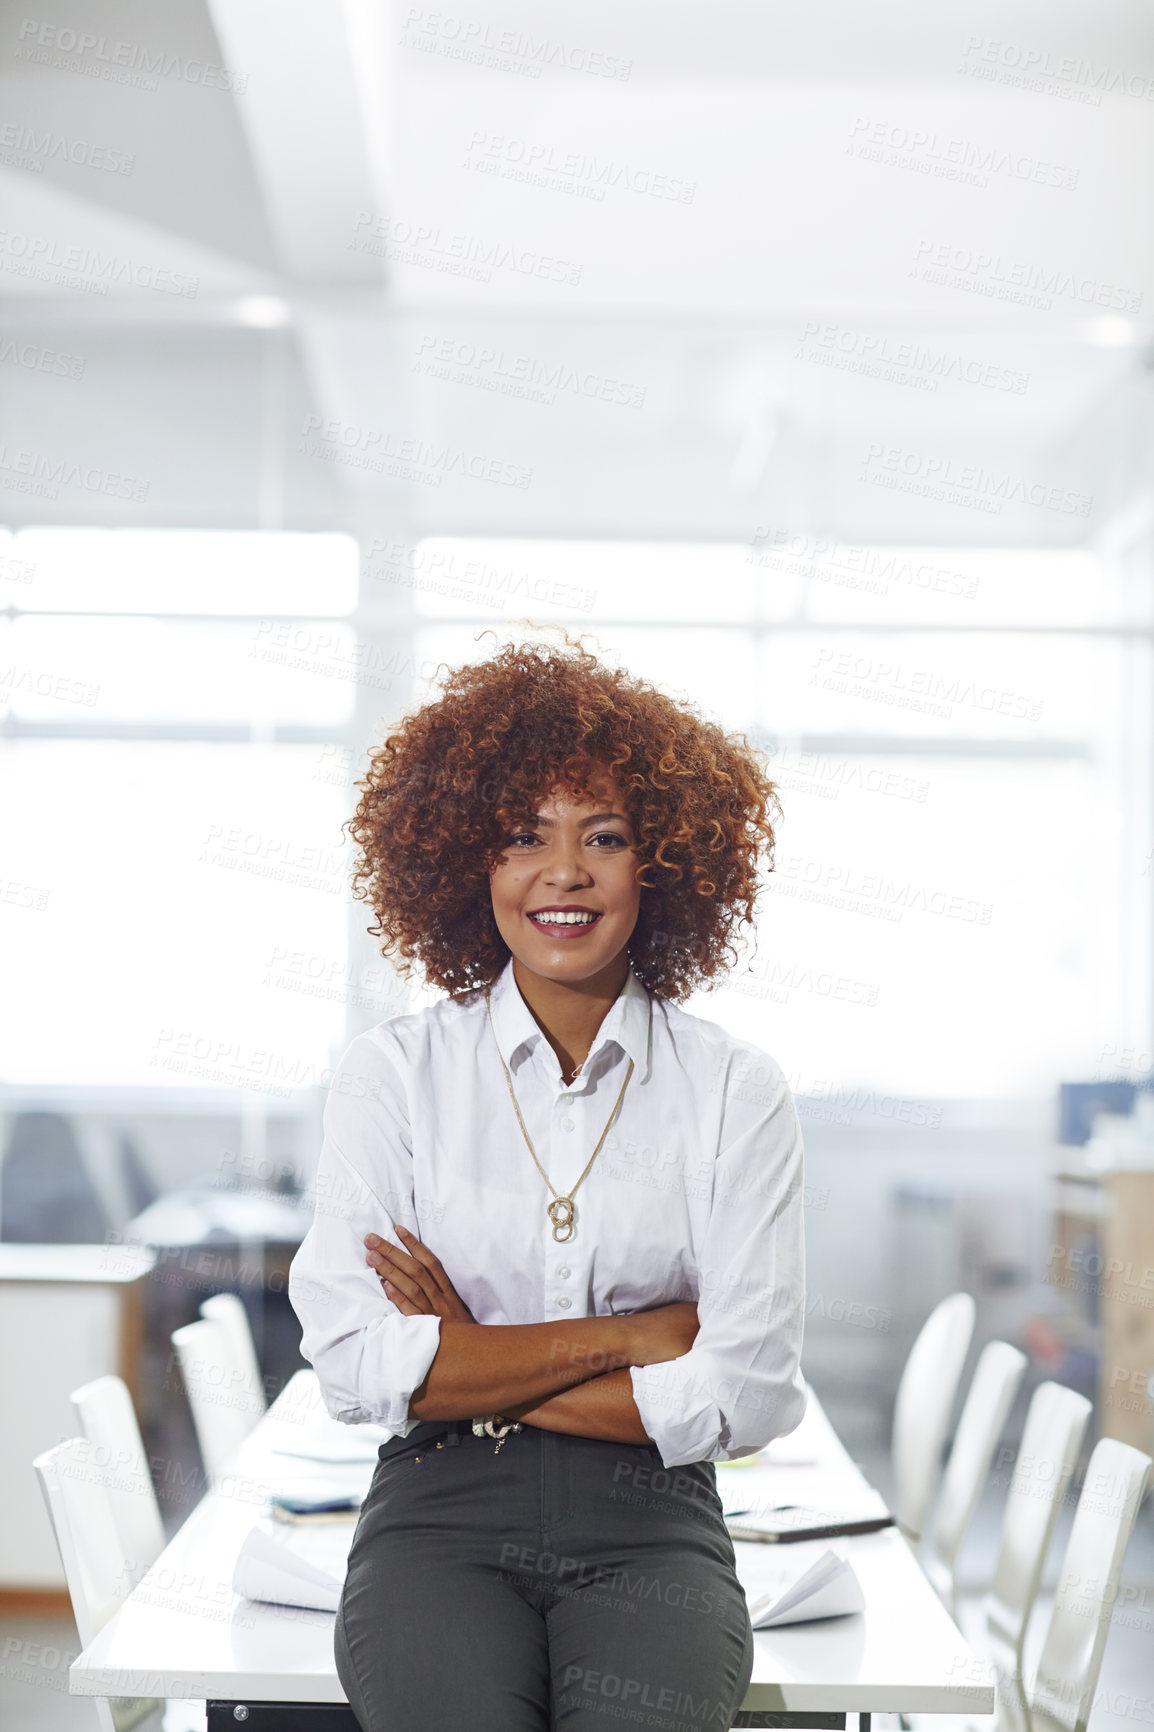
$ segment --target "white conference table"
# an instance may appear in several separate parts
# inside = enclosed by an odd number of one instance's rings
[[[371,1469],[314,1464],[274,1452],[329,1426],[347,1440],[349,1431],[324,1417],[314,1373],[297,1374],[237,1453],[232,1476],[204,1497],[142,1581],[70,1668],[70,1690],[76,1694],[205,1700],[212,1732],[357,1732],[333,1660],[333,1614],[242,1600],[231,1588],[234,1559],[247,1532],[258,1523],[340,1576],[355,1524],[289,1528],[264,1515],[264,1488],[277,1480],[347,1476],[363,1489]],[[992,1673],[967,1646],[896,1528],[833,1542],[851,1560],[864,1592],[864,1612],[756,1633],[752,1680],[735,1724],[842,1728],[849,1711],[864,1729],[872,1712],[992,1714],[995,1706]],[[718,1465],[718,1484],[772,1502],[836,1503],[864,1483],[811,1391],[808,1413],[797,1430],[748,1467]],[[825,1548],[822,1542],[772,1546],[737,1541],[738,1576],[750,1592],[791,1553],[800,1565]]]

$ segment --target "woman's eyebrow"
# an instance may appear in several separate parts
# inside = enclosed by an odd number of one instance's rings
[[[585,819],[581,820],[582,827],[615,819],[626,823],[630,821],[624,813],[606,812],[592,815]],[[552,819],[539,815],[531,821],[543,827],[552,827],[554,823]]]

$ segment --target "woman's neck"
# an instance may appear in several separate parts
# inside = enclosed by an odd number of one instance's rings
[[[602,1022],[624,985],[629,969],[628,956],[623,952],[590,979],[571,984],[558,982],[529,970],[515,957],[513,961],[513,975],[522,997],[558,1059],[565,1082],[570,1083],[587,1056]]]

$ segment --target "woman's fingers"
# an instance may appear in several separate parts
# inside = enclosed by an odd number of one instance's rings
[[[388,1281],[381,1280],[387,1296],[405,1316],[425,1314],[421,1309],[405,1296]]]
[[[387,1272],[392,1268],[411,1278],[420,1281],[424,1273],[422,1265],[404,1251],[374,1235],[367,1235],[364,1242],[367,1247],[366,1260],[380,1271]]]
[[[380,1278],[390,1299],[395,1299],[396,1292],[402,1294],[418,1311],[425,1312],[432,1309],[432,1304],[428,1296],[415,1280],[396,1272],[380,1272]]]
[[[397,1227],[397,1231],[412,1247],[412,1254],[402,1251],[373,1234],[367,1235],[364,1242],[370,1248],[368,1260],[376,1266],[374,1258],[386,1258],[392,1266],[416,1281],[432,1298],[432,1289],[446,1289],[448,1285],[442,1266],[433,1253],[403,1227]]]
[[[450,1285],[445,1276],[442,1263],[431,1250],[404,1227],[398,1226],[396,1230],[403,1239],[411,1254],[412,1258],[428,1270],[438,1286],[444,1289]]]
[[[387,1281],[414,1304],[418,1311],[425,1312],[432,1309],[432,1296],[425,1289],[431,1279],[419,1264],[402,1252],[382,1241],[375,1235],[367,1235],[364,1243],[370,1247],[366,1252],[366,1261],[383,1281]]]
[[[409,1248],[403,1251],[374,1233],[365,1234],[366,1261],[380,1277],[390,1300],[399,1304],[398,1292],[411,1302],[412,1311],[405,1314],[434,1314],[444,1320],[473,1322],[474,1318],[447,1276],[439,1258],[408,1229],[397,1225],[395,1230]]]

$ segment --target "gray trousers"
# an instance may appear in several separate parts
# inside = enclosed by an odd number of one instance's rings
[[[746,1692],[753,1664],[752,1633],[710,1462],[665,1470],[656,1448],[552,1434],[528,1426],[508,1436],[497,1454],[493,1440],[474,1438],[468,1422],[427,1422],[384,1444],[355,1534],[334,1636],[337,1672],[363,1732],[604,1732],[622,1725],[670,1732],[727,1732]]]

